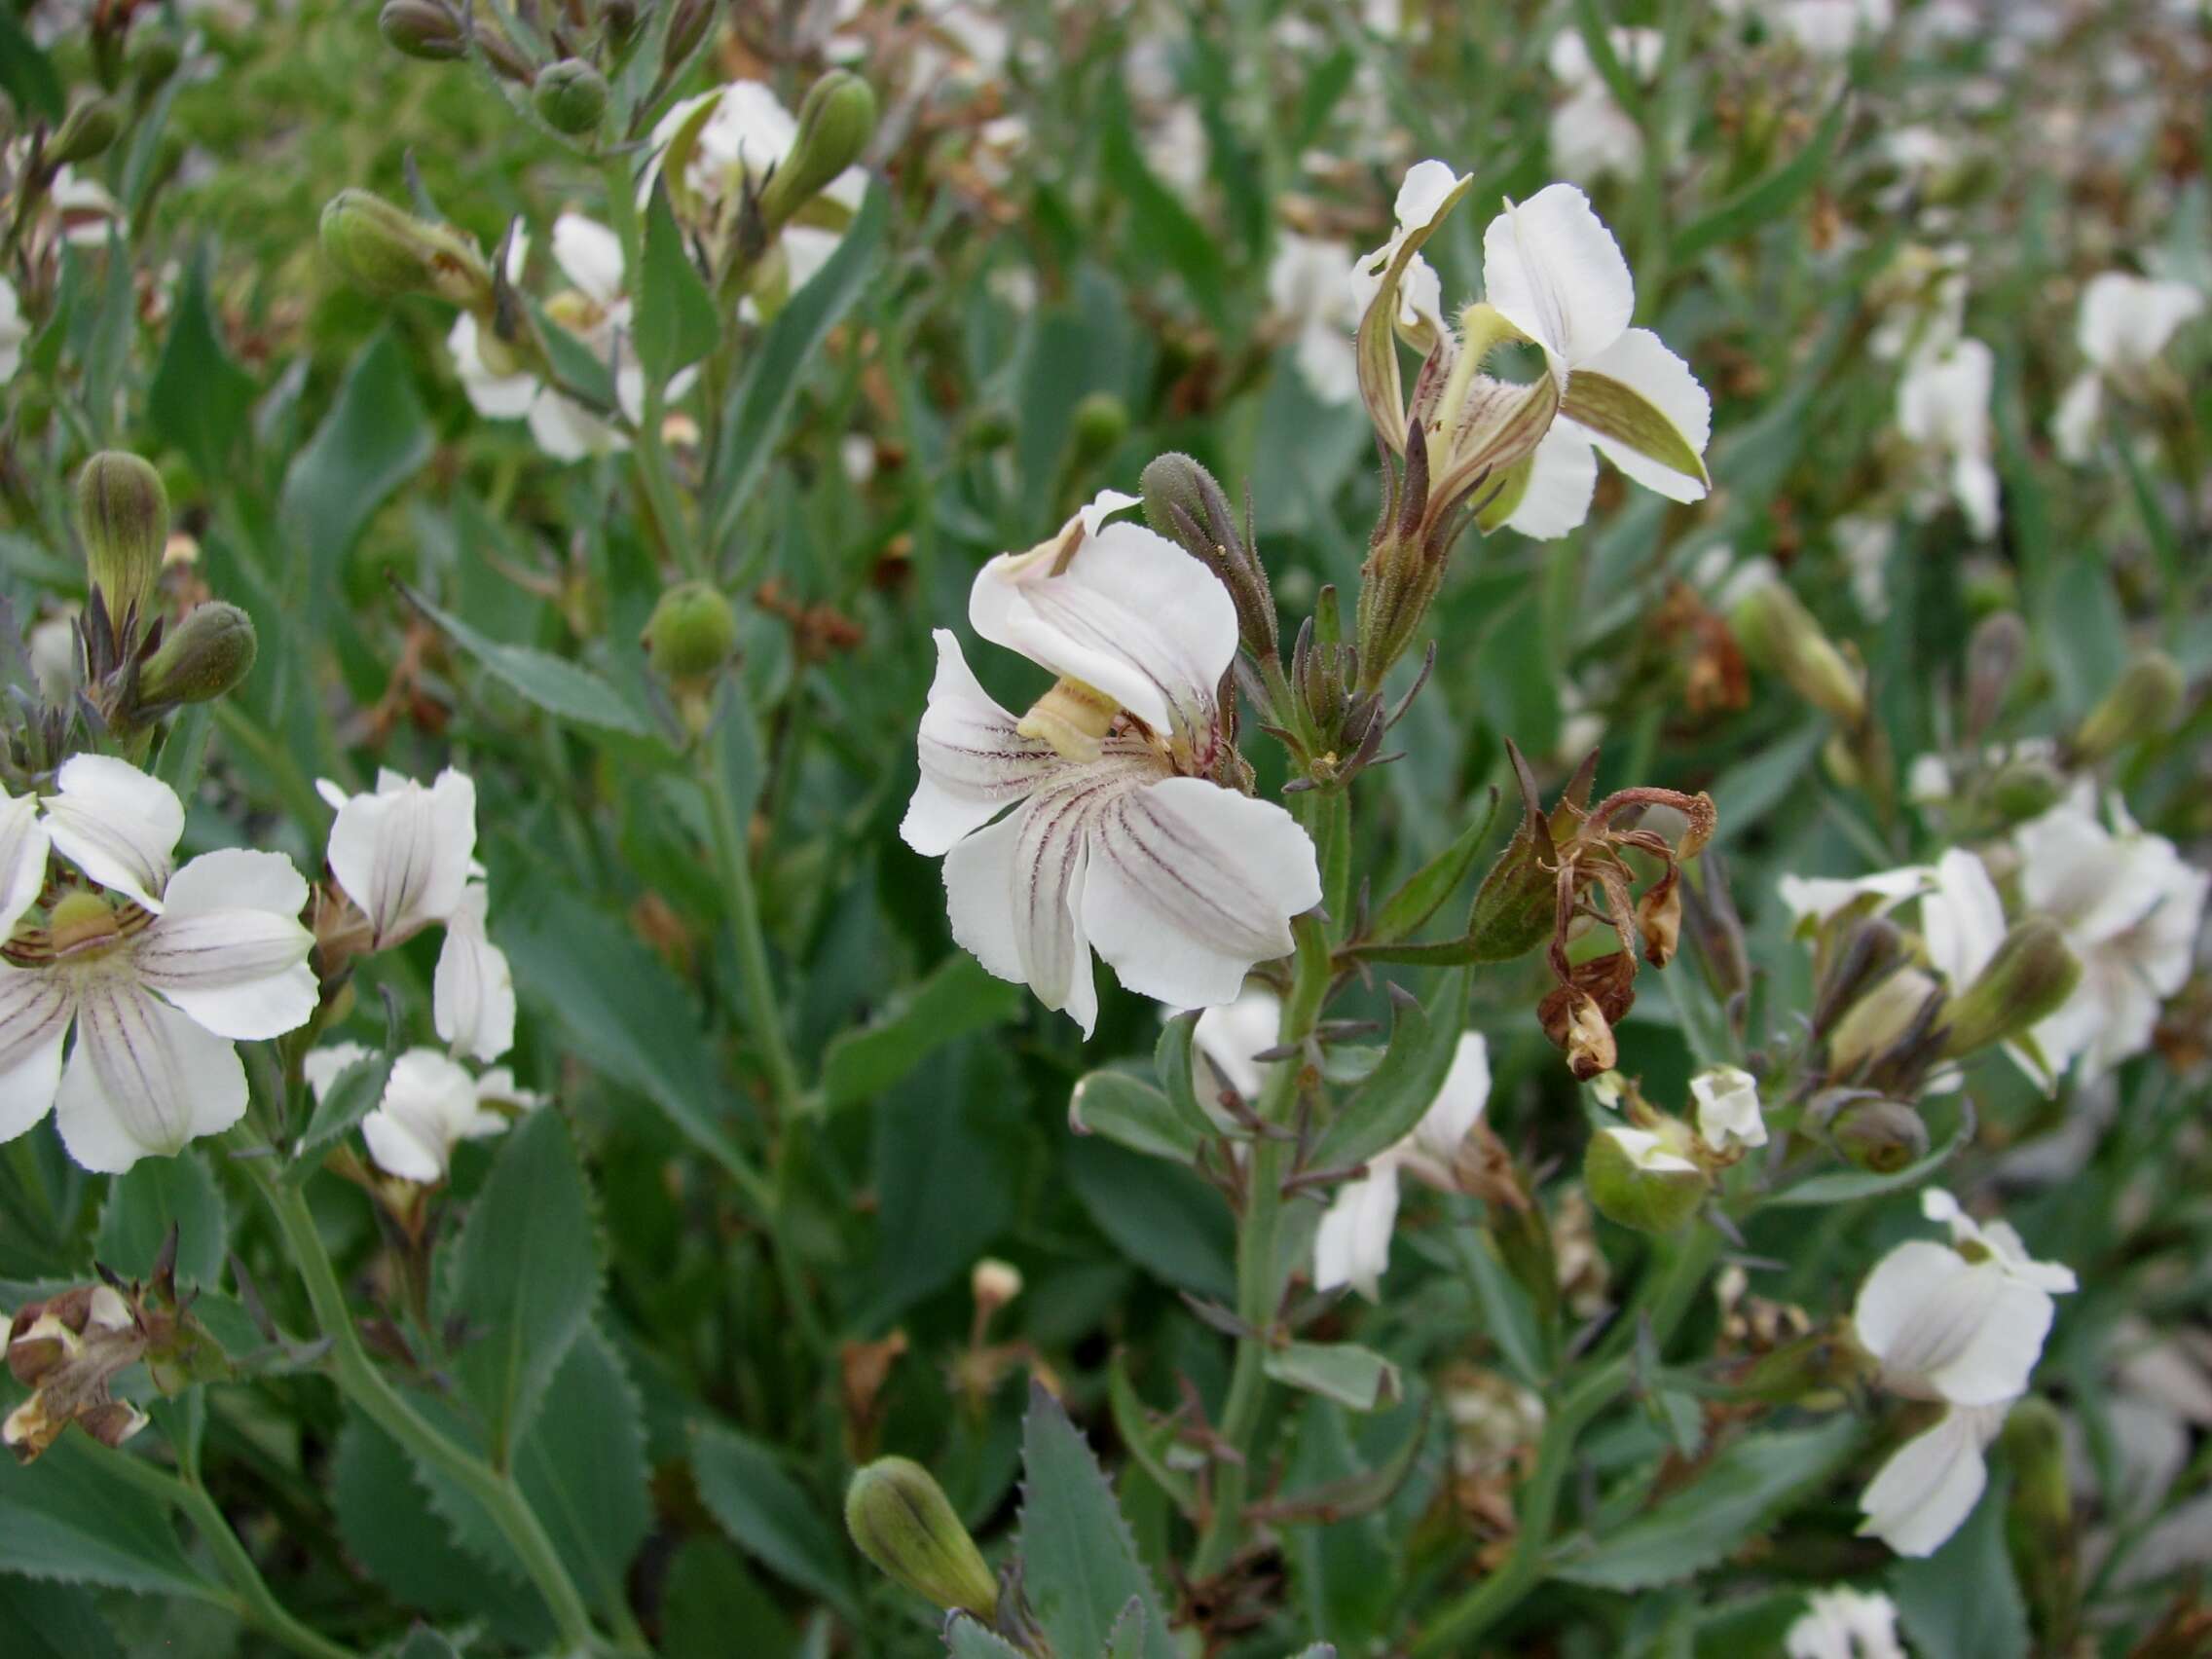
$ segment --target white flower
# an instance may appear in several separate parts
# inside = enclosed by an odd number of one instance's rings
[[[1886,1595],[1840,1586],[1808,1595],[1806,1611],[1785,1633],[1785,1659],[1908,1659],[1896,1632],[1897,1607]]]
[[[35,794],[13,796],[0,787],[0,944],[5,942],[25,913],[37,903],[46,881],[50,835],[39,816],[40,801]]]
[[[2080,1057],[2084,1077],[2097,1077],[2149,1047],[2161,1002],[2180,990],[2188,977],[2212,878],[2184,863],[2170,840],[2141,831],[2114,801],[2115,829],[2097,820],[2084,792],[2017,829],[2013,839],[2020,858],[2021,894],[2029,907],[2053,917],[2083,968],[2082,979],[2064,1006],[2035,1028],[2035,1040],[2054,1069]]]
[[[1551,73],[1566,85],[1569,96],[1551,113],[1548,131],[1548,151],[1556,168],[1571,180],[1588,181],[1608,175],[1635,177],[1642,163],[1642,136],[1638,125],[1616,102],[1592,58],[1580,29],[1567,28],[1554,35],[1546,60]],[[1613,27],[1607,40],[1617,60],[1637,82],[1648,83],[1656,72],[1665,41],[1659,31],[1647,28]]]
[[[1875,34],[1887,29],[1894,18],[1892,0],[1786,0],[1769,13],[1778,29],[1812,56],[1844,57],[1862,34]]]
[[[1204,1010],[1194,1029],[1194,1088],[1199,1104],[1225,1132],[1235,1129],[1235,1121],[1219,1105],[1218,1097],[1222,1085],[1234,1089],[1248,1105],[1256,1102],[1275,1062],[1262,1062],[1252,1056],[1277,1047],[1280,1018],[1280,998],[1260,984],[1248,984],[1234,1001]]]
[[[52,903],[41,932],[18,942],[25,966],[0,965],[0,1140],[27,1131],[54,1106],[64,1144],[80,1165],[98,1172],[121,1172],[146,1155],[173,1154],[194,1138],[226,1129],[245,1112],[248,1086],[232,1041],[272,1038],[305,1023],[317,1004],[317,981],[306,963],[313,939],[297,919],[308,899],[308,885],[282,855],[233,849],[205,854],[171,873],[184,809],[166,786],[119,760],[81,755],[62,765],[44,828],[55,848],[108,893],[76,888]],[[44,866],[37,833],[24,830],[21,803],[10,800],[0,817],[7,903],[20,896],[25,863]],[[61,1045],[73,1025],[77,1035],[64,1070]]]
[[[446,919],[446,931],[433,977],[433,1017],[436,1031],[455,1052],[488,1063],[505,1053],[513,1045],[516,1005],[510,967],[504,953],[490,941],[487,931],[488,891],[483,881],[470,881],[464,888],[460,902]]]
[[[396,1056],[381,1103],[364,1117],[359,1126],[374,1162],[388,1174],[426,1185],[446,1179],[454,1149],[461,1141],[497,1135],[506,1128],[506,1117],[483,1107],[479,1083],[463,1068],[434,1050],[417,1047]],[[360,1045],[345,1044],[316,1049],[303,1058],[303,1071],[319,1101],[345,1071],[370,1055]],[[511,1077],[488,1073],[485,1084],[498,1076],[511,1088]]]
[[[1140,526],[1099,522],[1131,498],[1095,502],[1037,551],[993,559],[971,588],[970,621],[982,638],[1015,650],[1062,678],[1030,718],[1017,720],[982,691],[949,631],[936,632],[940,662],[919,734],[921,776],[900,832],[917,852],[942,856],[953,936],[996,976],[1028,983],[1049,1009],[1064,1009],[1088,1035],[1097,1015],[1089,954],[1103,956],[1126,988],[1186,1009],[1234,1002],[1251,966],[1291,950],[1290,919],[1320,901],[1313,843],[1285,810],[1212,782],[1227,743],[1216,694],[1238,645],[1235,609],[1225,587],[1173,544]],[[1055,702],[1095,720],[1095,730],[1073,734]]]
[[[1859,1344],[1878,1363],[1880,1385],[1903,1398],[1943,1403],[1948,1408],[1940,1421],[1895,1452],[1862,1494],[1863,1531],[1880,1536],[1901,1555],[1932,1554],[1971,1511],[1986,1481],[1980,1453],[2002,1424],[2007,1407],[2025,1391],[2054,1315],[2053,1294],[2073,1291],[2077,1281],[2069,1268],[2033,1260],[2016,1232],[2004,1222],[1976,1225],[1945,1191],[1923,1192],[1923,1213],[1950,1226],[1953,1245],[1912,1239],[1896,1247],[1878,1264],[1860,1291],[1852,1319]]]
[[[1347,271],[1350,250],[1340,244],[1284,231],[1280,234],[1269,275],[1270,307],[1289,326],[1294,344],[1294,357],[1302,377],[1316,396],[1329,403],[1348,403],[1358,399],[1357,362],[1353,343],[1361,309]]]
[[[18,294],[12,282],[0,276],[0,385],[5,385],[13,378],[20,364],[22,349],[30,331],[20,312]]]
[[[2083,288],[2078,313],[2077,339],[2087,365],[2063,395],[2050,426],[2060,457],[2077,464],[2092,459],[2102,424],[2104,393],[2109,385],[2127,391],[2137,387],[2179,329],[2204,311],[2204,295],[2187,283],[2147,278],[2112,270],[2093,276]]]
[[[329,780],[318,781],[317,790],[338,814],[329,836],[328,863],[342,888],[370,923],[377,950],[396,945],[428,925],[447,921],[461,904],[471,870],[475,840],[475,787],[468,777],[449,767],[427,788],[387,769],[380,771],[376,792],[348,795]]]
[[[1400,1171],[1416,1173],[1437,1186],[1454,1186],[1453,1164],[1461,1144],[1483,1115],[1492,1084],[1486,1039],[1470,1031],[1459,1038],[1455,1056],[1437,1095],[1412,1135],[1368,1161],[1368,1174],[1341,1186],[1319,1223],[1314,1239],[1314,1286],[1323,1293],[1348,1284],[1372,1301],[1378,1297],[1380,1276],[1386,1268],[1398,1205]]]
[[[1696,1103],[1696,1122],[1700,1137],[1714,1151],[1726,1151],[1731,1145],[1753,1148],[1765,1145],[1768,1139],[1755,1081],[1749,1073],[1732,1066],[1714,1066],[1692,1077],[1691,1091]]]
[[[1854,878],[1805,877],[1787,872],[1778,881],[1776,890],[1801,930],[1822,925],[1861,900],[1870,898],[1877,902],[1869,909],[1880,915],[1900,903],[1930,891],[1935,884],[1934,866],[1914,866]]]
[[[1407,171],[1394,204],[1395,230],[1386,244],[1353,263],[1351,277],[1352,294],[1362,316],[1379,294],[1386,273],[1409,239],[1428,234],[1468,180],[1455,173],[1445,162],[1431,159],[1419,163]],[[1435,272],[1417,250],[1400,276],[1397,327],[1424,351],[1443,331],[1441,284]]]
[[[1672,1149],[1666,1139],[1652,1131],[1617,1125],[1598,1130],[1599,1134],[1608,1137],[1618,1147],[1634,1169],[1653,1173],[1696,1172],[1697,1165]]]
[[[1926,350],[1913,355],[1899,386],[1897,418],[1900,431],[1937,463],[1947,466],[1949,489],[1976,538],[1987,539],[1995,535],[1999,521],[1999,481],[1990,458],[1993,444],[1990,411],[1994,373],[1994,356],[1985,343],[1967,337],[1941,350]]]

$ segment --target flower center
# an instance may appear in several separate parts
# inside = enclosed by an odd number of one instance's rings
[[[72,892],[57,902],[51,911],[47,930],[50,945],[56,958],[73,955],[87,958],[107,952],[125,937],[120,917],[104,899],[89,893]]]
[[[1015,728],[1020,735],[1048,742],[1062,758],[1081,763],[1096,760],[1101,753],[1101,743],[1121,709],[1115,700],[1082,681],[1063,676],[1025,715]]]

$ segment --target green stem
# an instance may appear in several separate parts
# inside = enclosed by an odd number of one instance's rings
[[[692,537],[682,508],[661,429],[667,389],[659,377],[649,371],[645,374],[641,413],[633,452],[640,483],[665,550],[689,578],[703,578],[707,573],[707,563]],[[644,269],[644,238],[627,159],[618,155],[607,160],[605,170],[608,216],[623,249],[625,271],[633,288]]]
[[[543,1526],[512,1478],[460,1447],[428,1423],[378,1371],[361,1343],[335,1271],[301,1191],[273,1171],[266,1158],[238,1160],[260,1188],[303,1279],[318,1329],[330,1343],[329,1371],[345,1396],[420,1461],[438,1470],[473,1497],[505,1537],[547,1604],[568,1651],[589,1651],[597,1641],[588,1610]]]
[[[1221,1462],[1218,1469],[1211,1514],[1193,1565],[1193,1575],[1201,1578],[1221,1570],[1238,1543],[1255,1438],[1267,1393],[1265,1366],[1283,1288],[1279,1264],[1284,1169],[1290,1143],[1269,1136],[1249,1143],[1245,1206],[1236,1242],[1237,1315],[1248,1331],[1239,1339],[1219,1433],[1245,1460]],[[1280,1046],[1303,1042],[1315,1028],[1330,979],[1330,955],[1321,923],[1310,912],[1293,921],[1297,943],[1292,989],[1282,1008],[1277,1039]],[[1287,1058],[1273,1067],[1255,1110],[1268,1124],[1286,1124],[1293,1116],[1306,1066]]]
[[[312,1659],[358,1659],[354,1651],[322,1637],[300,1622],[276,1601],[252,1559],[210,1495],[197,1483],[169,1473],[136,1456],[118,1450],[109,1456],[107,1466],[124,1479],[187,1516],[214,1555],[233,1592],[234,1609],[292,1651]]]
[[[1412,1647],[1416,1659],[1476,1652],[1479,1638],[1508,1613],[1541,1581],[1559,1498],[1576,1440],[1593,1419],[1615,1401],[1629,1385],[1630,1370],[1626,1360],[1613,1360],[1595,1371],[1574,1387],[1548,1419],[1538,1445],[1536,1466],[1522,1493],[1515,1545],[1505,1565],[1446,1608],[1420,1635]]]
[[[702,744],[707,797],[718,875],[727,905],[752,1030],[770,1082],[779,1124],[787,1124],[804,1110],[804,1090],[786,1037],[761,924],[756,886],[722,745],[710,739]]]

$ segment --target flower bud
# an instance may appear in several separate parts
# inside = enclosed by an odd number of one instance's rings
[[[2188,687],[2181,670],[2169,655],[2154,649],[2137,656],[2083,722],[2072,741],[2075,753],[2085,761],[2097,761],[2165,730],[2179,708]]]
[[[141,673],[139,694],[142,710],[153,711],[174,704],[205,702],[223,695],[241,682],[253,665],[258,645],[251,617],[238,606],[218,601],[201,604],[167,634]]]
[[[1876,1096],[1856,1098],[1845,1103],[1827,1123],[1828,1136],[1842,1157],[1859,1168],[1887,1175],[1926,1158],[1931,1144],[1927,1128],[1919,1114],[1907,1103]]]
[[[906,1457],[889,1456],[877,1460],[855,1473],[847,1492],[844,1517],[855,1545],[886,1575],[943,1610],[966,1610],[986,1622],[996,1615],[998,1589],[989,1567],[936,1480],[926,1469]]]
[[[985,1257],[975,1264],[971,1276],[972,1296],[978,1309],[987,1315],[1016,1299],[1023,1288],[1023,1278],[1018,1269],[1003,1260]]]
[[[568,58],[553,63],[540,73],[533,89],[533,104],[539,117],[556,131],[571,136],[584,135],[598,129],[608,103],[608,84],[597,68],[581,59]]]
[[[2016,611],[2001,610],[1984,617],[1972,630],[1967,651],[1966,733],[1970,740],[1977,738],[1995,721],[2027,655],[2029,643],[2026,625]]]
[[[1085,396],[1075,408],[1071,423],[1070,447],[1073,458],[1080,463],[1092,462],[1109,456],[1128,433],[1129,416],[1126,404],[1118,396],[1108,391],[1094,391]]]
[[[421,220],[369,192],[350,188],[331,200],[320,218],[320,240],[325,256],[347,278],[369,294],[386,299],[424,293],[472,312],[487,312],[493,303],[493,279],[487,265],[472,243],[450,229]]]
[[[770,227],[781,227],[840,174],[858,162],[874,132],[878,113],[874,93],[866,81],[843,70],[832,70],[814,83],[800,108],[797,133],[791,150],[769,179],[761,198],[761,216]]]
[[[69,112],[47,145],[43,156],[47,166],[55,166],[84,163],[104,154],[114,143],[122,129],[122,118],[114,103],[105,98],[94,97],[79,103]]]
[[[2017,823],[2038,816],[2057,804],[2066,793],[2065,781],[2053,767],[2040,760],[2016,758],[2004,764],[1990,781],[1990,801],[2007,824]]]
[[[135,84],[141,92],[150,93],[166,84],[176,72],[182,61],[182,47],[176,35],[167,29],[148,26],[135,32],[128,55]]]
[[[1247,544],[1225,493],[1207,469],[1188,455],[1172,452],[1157,457],[1139,475],[1143,509],[1149,527],[1211,570],[1229,590],[1236,608],[1241,644],[1262,661],[1280,654],[1274,597],[1265,568]]]
[[[686,581],[668,588],[658,600],[642,638],[652,670],[671,682],[696,681],[715,674],[730,659],[736,645],[736,619],[729,602],[716,587],[706,581]]]
[[[600,12],[609,43],[618,51],[627,46],[636,34],[642,19],[638,0],[605,0]]]
[[[1842,722],[1856,725],[1865,718],[1866,706],[1862,678],[1827,638],[1817,621],[1786,585],[1769,581],[1753,589],[1737,604],[1728,620],[1732,632],[1752,665],[1782,677],[1806,700]]]
[[[1591,1136],[1582,1173],[1591,1200],[1601,1213],[1620,1225],[1647,1233],[1670,1233],[1696,1212],[1708,1190],[1707,1175],[1689,1159],[1690,1137],[1684,1124],[1661,1118],[1653,1128],[1607,1127]]]
[[[466,56],[467,36],[459,14],[444,0],[387,0],[379,13],[378,28],[388,45],[405,55],[430,61],[453,60]]]
[[[1921,970],[1906,968],[1892,973],[1853,1004],[1836,1023],[1829,1038],[1829,1068],[1831,1076],[1848,1077],[1886,1052],[1926,1022],[1930,1002],[1941,1000],[1942,990],[1936,980]]]
[[[152,607],[168,529],[169,511],[166,489],[157,470],[139,457],[119,451],[103,451],[91,458],[80,472],[78,483],[79,523],[86,549],[88,578],[119,632],[127,615],[134,615],[142,629]]]
[[[1972,986],[1946,1009],[1944,1052],[1953,1057],[1966,1055],[2023,1034],[2058,1009],[2079,985],[2083,970],[2056,924],[2045,916],[2032,916],[2015,925]]]

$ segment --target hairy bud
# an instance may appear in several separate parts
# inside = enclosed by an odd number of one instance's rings
[[[990,1569],[930,1471],[909,1459],[890,1456],[858,1470],[849,1485],[845,1504],[846,1527],[856,1546],[887,1576],[941,1609],[967,1611],[987,1622],[995,1616],[999,1593]]]
[[[240,608],[221,601],[201,604],[167,634],[143,670],[138,690],[142,711],[154,711],[173,704],[204,702],[225,694],[242,682],[256,660],[257,641],[251,617]]]
[[[769,227],[779,227],[794,216],[830,183],[860,160],[875,130],[877,115],[876,97],[866,82],[843,70],[831,70],[814,84],[800,107],[797,133],[790,153],[776,168],[761,195],[761,216]]]
[[[2083,760],[2093,761],[2108,757],[2136,743],[2160,734],[2173,719],[2187,691],[2186,679],[2172,657],[2154,649],[2137,656],[2083,722],[2073,738],[2073,750]]]
[[[169,512],[166,489],[158,471],[144,460],[125,452],[105,451],[92,457],[80,472],[78,482],[79,527],[85,542],[89,583],[101,597],[110,618],[119,629],[127,615],[134,615],[141,628],[151,610],[168,530]]]
[[[428,61],[456,60],[466,55],[468,39],[459,13],[444,0],[387,0],[379,13],[378,28],[388,45],[405,55]]]
[[[1240,638],[1247,650],[1263,660],[1279,654],[1279,637],[1272,590],[1257,552],[1247,544],[1226,495],[1209,471],[1188,455],[1172,452],[1157,457],[1140,474],[1140,491],[1146,522],[1158,534],[1180,546],[1215,573],[1229,590],[1236,608]]]
[[[1729,617],[1730,628],[1751,664],[1785,679],[1805,700],[1846,724],[1857,725],[1864,719],[1866,705],[1862,677],[1844,657],[1793,593],[1778,581],[1758,585],[1739,602]]]
[[[1672,1233],[1695,1213],[1708,1192],[1708,1178],[1690,1158],[1691,1138],[1686,1125],[1663,1118],[1647,1128],[1607,1127],[1591,1136],[1582,1173],[1591,1200],[1600,1212],[1618,1224],[1645,1233]]]
[[[532,93],[533,105],[539,117],[554,130],[569,136],[585,135],[597,129],[606,112],[608,92],[607,81],[597,68],[581,59],[566,58],[551,64],[538,75]]]
[[[320,218],[320,240],[325,256],[350,282],[373,296],[390,299],[424,293],[472,312],[487,312],[493,303],[493,277],[481,255],[467,239],[446,227],[430,224],[366,191],[350,188],[331,200]]]
[[[2083,970],[2056,924],[2043,916],[2031,916],[2014,926],[1972,986],[1950,1004],[1945,1016],[1945,1052],[1953,1057],[1966,1055],[2021,1035],[2061,1007],[2080,982]]]

